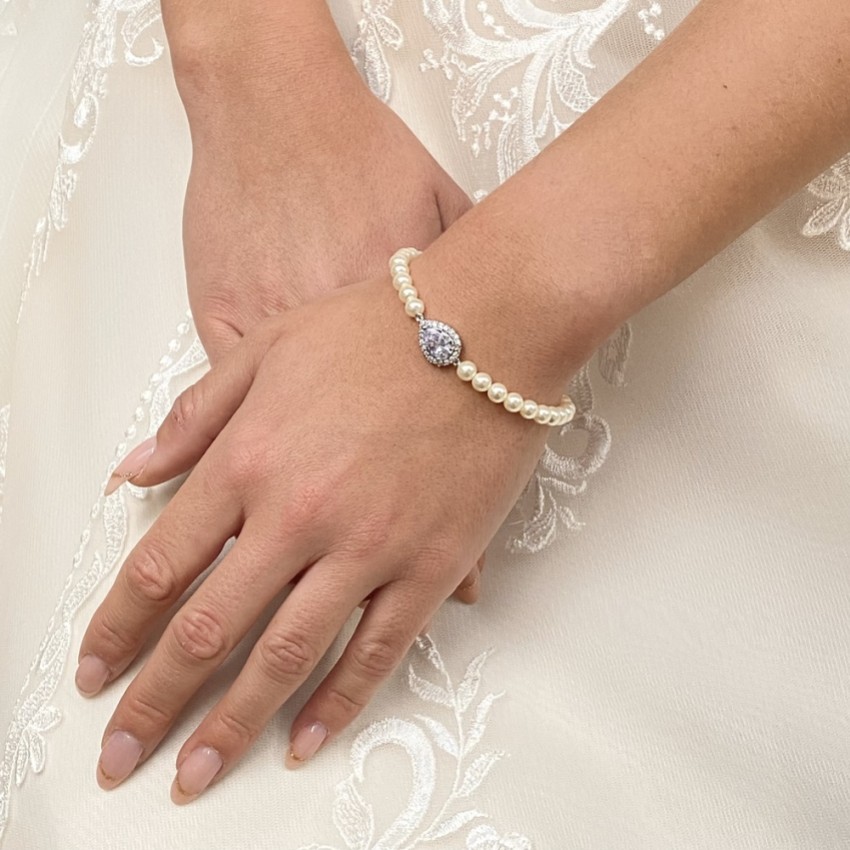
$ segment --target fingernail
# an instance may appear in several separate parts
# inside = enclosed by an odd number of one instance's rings
[[[128,454],[114,470],[105,488],[104,495],[109,496],[123,483],[132,479],[140,474],[156,448],[156,436],[146,439]]]
[[[315,754],[329,734],[326,726],[319,722],[315,722],[300,729],[291,742],[289,752],[286,759],[286,766],[291,769],[300,766]]]
[[[83,696],[90,697],[94,696],[101,691],[109,676],[109,670],[104,661],[96,655],[87,654],[80,661],[75,676],[75,683],[78,690]]]
[[[105,790],[111,790],[125,780],[133,771],[138,763],[143,751],[141,743],[129,733],[121,731],[115,731],[108,738],[100,756],[97,773],[98,784]]]
[[[171,789],[171,798],[174,803],[183,805],[190,802],[197,798],[207,787],[223,766],[222,758],[216,750],[210,747],[199,747],[192,752],[179,767]]]

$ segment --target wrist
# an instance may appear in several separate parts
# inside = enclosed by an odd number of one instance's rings
[[[612,306],[615,283],[603,270],[604,262],[592,269],[584,269],[577,263],[553,264],[546,253],[529,249],[536,241],[527,236],[511,197],[494,204],[495,194],[468,213],[413,262],[414,281],[428,307],[429,316],[455,326],[464,340],[464,356],[509,386],[534,397],[557,398],[569,380],[627,316]]]
[[[337,109],[353,98],[359,99],[370,94],[355,68],[324,2],[293,2],[284,15],[275,5],[248,0],[240,5],[238,15],[226,14],[226,9],[192,9],[192,3],[173,3],[163,2],[163,14],[176,84],[192,126],[229,121],[245,116],[258,117],[289,133],[323,114]]]

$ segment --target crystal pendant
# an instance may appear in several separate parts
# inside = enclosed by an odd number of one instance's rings
[[[459,362],[462,344],[458,333],[450,326],[442,322],[426,319],[419,322],[419,344],[423,354],[430,363],[437,366],[446,366],[453,365]]]

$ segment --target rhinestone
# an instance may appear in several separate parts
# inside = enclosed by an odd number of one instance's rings
[[[434,365],[443,366],[455,365],[459,361],[462,343],[458,334],[450,325],[437,321],[425,319],[419,323],[419,343],[423,354],[428,361]]]

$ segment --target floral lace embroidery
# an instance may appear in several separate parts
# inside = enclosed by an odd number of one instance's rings
[[[815,180],[808,186],[808,191],[823,203],[816,208],[805,225],[802,232],[807,237],[821,236],[833,231],[840,247],[846,251],[850,251],[850,153]]]
[[[426,845],[431,847],[459,833],[475,821],[480,821],[466,835],[466,850],[532,850],[532,844],[525,836],[513,833],[502,837],[492,825],[479,823],[489,816],[473,807],[469,801],[492,769],[507,754],[494,749],[473,756],[484,736],[492,706],[504,694],[488,693],[473,708],[482,678],[482,669],[491,651],[482,652],[470,662],[460,683],[456,687],[431,637],[418,638],[417,645],[420,660],[428,662],[438,675],[436,683],[430,676],[421,676],[411,663],[408,672],[408,684],[413,693],[451,720],[448,724],[430,714],[415,714],[418,723],[397,718],[389,718],[372,723],[357,735],[351,750],[351,774],[337,785],[332,815],[335,826],[348,850],[409,850]],[[376,838],[373,808],[364,796],[366,759],[375,749],[387,745],[400,747],[410,758],[412,769],[412,786],[406,807],[383,833]],[[442,786],[448,793],[438,794],[439,753],[453,767]],[[337,850],[334,846],[313,844],[300,850]]]
[[[0,842],[3,836],[9,815],[10,799],[15,788],[23,784],[28,773],[39,774],[45,767],[47,756],[46,733],[60,722],[60,710],[51,703],[64,672],[72,640],[73,622],[78,611],[95,590],[112,572],[122,557],[128,532],[127,497],[144,498],[145,490],[124,486],[109,497],[100,496],[92,508],[90,520],[84,531],[68,577],[41,644],[34,658],[15,707],[7,733],[0,770]],[[171,383],[207,361],[197,337],[187,348],[184,343],[192,325],[187,320],[177,325],[178,336],[170,342],[167,353],[160,362],[161,370],[151,376],[149,387],[144,391],[125,436],[129,439],[135,436],[140,424],[145,423],[147,435],[153,435],[171,406]],[[103,480],[103,485],[129,446],[123,440],[116,448],[114,457]]]
[[[566,500],[581,496],[587,489],[588,479],[602,468],[611,447],[611,432],[606,420],[594,412],[594,398],[589,373],[590,365],[586,364],[572,380],[569,391],[577,407],[576,417],[548,441],[535,472],[513,512],[516,519],[507,526],[520,525],[520,530],[508,537],[508,550],[514,553],[537,553],[553,542],[561,525],[570,531],[580,530],[583,526]],[[598,351],[597,360],[602,377],[614,386],[623,386],[625,382],[625,367],[631,339],[631,328],[627,323]],[[572,454],[567,447],[570,435],[582,431],[586,436],[586,447],[580,455]]]
[[[662,16],[663,12],[661,4],[657,2],[653,2],[647,7],[643,8],[638,11],[638,17],[643,25],[645,33],[656,41],[662,41],[666,34],[665,30],[655,22]]]
[[[0,408],[0,523],[2,519],[3,498],[6,472],[6,459],[8,447],[9,417],[10,419],[10,405],[6,404],[4,407]]]
[[[364,76],[371,91],[384,102],[388,102],[391,95],[391,74],[385,51],[385,47],[398,52],[404,42],[403,36],[399,27],[387,14],[393,4],[393,0],[363,0],[361,7],[362,17],[358,23],[358,35],[351,48],[352,57]]]
[[[585,70],[594,67],[588,52],[627,8],[632,0],[605,0],[597,8],[574,12],[559,12],[538,7],[529,0],[498,0],[502,9],[496,17],[486,0],[479,0],[475,8],[483,17],[481,24],[492,33],[484,36],[470,23],[469,0],[423,0],[425,15],[442,40],[443,48],[439,56],[432,49],[425,49],[422,70],[440,69],[455,86],[451,96],[452,115],[459,138],[469,143],[474,156],[495,148],[499,183],[504,181],[538,154],[547,141],[558,135],[579,115],[591,107],[597,98],[590,90]],[[495,87],[506,70],[523,67],[521,82],[502,91]],[[508,36],[504,25],[509,23],[523,34]]]
[[[77,188],[78,174],[76,168],[89,152],[95,137],[100,109],[106,94],[107,69],[116,61],[119,37],[123,44],[124,61],[133,66],[144,66],[155,62],[164,52],[163,41],[153,36],[147,53],[137,52],[137,43],[161,18],[158,0],[92,0],[90,16],[85,25],[72,76],[65,117],[59,136],[59,154],[45,214],[37,221],[26,269],[26,277],[21,293],[17,320],[20,321],[26,299],[33,282],[40,274],[47,257],[51,232],[61,232],[67,224],[69,204]]]

